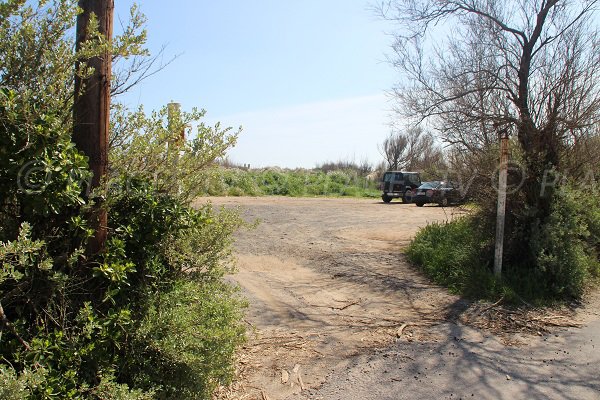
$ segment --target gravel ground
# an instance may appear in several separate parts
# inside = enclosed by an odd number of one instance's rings
[[[526,346],[512,347],[506,346],[493,337],[485,337],[467,327],[453,324],[444,324],[434,327],[443,339],[436,342],[414,342],[402,341],[383,350],[355,358],[349,367],[332,373],[320,389],[304,393],[301,397],[295,396],[289,398],[334,400],[375,399],[385,400],[416,399],[564,399],[600,399],[600,341],[598,335],[600,331],[600,321],[595,321],[580,329],[570,329],[531,341]]]
[[[466,301],[431,283],[406,262],[402,251],[419,228],[431,222],[448,220],[464,213],[460,208],[419,207],[397,203],[384,204],[379,200],[265,197],[261,198],[210,198],[215,206],[242,207],[244,219],[262,221],[256,229],[242,231],[237,235],[236,250],[239,272],[231,278],[239,283],[250,304],[246,322],[252,326],[251,339],[240,356],[237,381],[232,387],[223,389],[218,397],[225,399],[456,399],[600,399],[599,367],[600,363],[598,296],[591,296],[589,304],[572,312],[569,317],[583,328],[556,328],[538,332],[503,332],[467,321],[480,310]]]

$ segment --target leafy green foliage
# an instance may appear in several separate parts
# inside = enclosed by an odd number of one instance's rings
[[[2,187],[0,194],[0,204],[7,208],[19,209],[19,213],[3,213],[0,217],[0,240],[15,239],[21,221],[30,221],[34,226],[47,224],[66,217],[60,215],[60,210],[81,206],[83,202],[81,196],[89,176],[85,157],[78,152],[70,141],[70,137],[55,117],[43,114],[34,119],[27,116],[27,110],[32,104],[23,103],[23,99],[14,92],[0,87],[0,122],[3,131],[0,137],[0,180]]]
[[[124,92],[135,81],[140,80],[140,57],[148,57],[148,51],[144,48],[146,33],[144,27],[145,19],[135,4],[131,9],[130,18],[123,27],[123,34],[115,36],[110,43],[95,31],[97,24],[91,24],[92,30],[90,37],[95,38],[83,45],[79,52],[74,52],[75,45],[73,32],[78,11],[77,2],[70,0],[31,1],[15,0],[7,0],[0,3],[0,56],[2,60],[0,64],[0,87],[5,87],[16,91],[31,106],[21,111],[25,119],[34,119],[41,115],[53,115],[64,125],[65,131],[70,132],[72,122],[71,115],[74,86],[74,67],[78,61],[102,54],[107,48],[113,56],[114,68],[113,92]],[[91,73],[80,68],[77,73],[84,77]]]
[[[3,1],[0,7],[0,53],[2,61],[0,65],[0,86],[16,90],[31,106],[22,110],[21,114],[25,120],[31,120],[40,115],[54,114],[64,123],[68,121],[66,117],[69,110],[68,104],[73,92],[73,69],[77,56],[73,51],[73,39],[68,37],[67,33],[74,25],[77,10],[75,2],[69,1],[37,2],[27,2],[19,0]]]
[[[147,117],[142,108],[132,113],[118,106],[114,116],[116,128],[112,131],[110,152],[111,172],[112,176],[124,176],[143,177],[153,182],[155,189],[187,201],[192,200],[199,195],[209,167],[230,148],[235,145],[240,130],[233,132],[231,128],[221,128],[220,124],[211,127],[200,121],[206,114],[205,110],[194,109],[190,112],[182,112],[165,107]],[[197,128],[192,135],[192,126]]]
[[[244,328],[241,322],[244,303],[237,297],[235,289],[220,279],[231,271],[231,234],[240,227],[241,221],[236,212],[225,210],[216,213],[209,204],[193,210],[169,196],[152,192],[150,183],[134,179],[127,181],[127,192],[117,192],[110,203],[111,225],[116,228],[120,251],[112,253],[126,255],[126,259],[134,261],[137,269],[127,276],[130,287],[125,287],[114,298],[129,302],[132,313],[140,315],[139,325],[132,331],[122,373],[133,387],[156,391],[163,397],[208,398],[217,385],[228,383],[232,378],[232,363],[235,350],[244,340]]]
[[[103,400],[155,400],[156,392],[152,391],[143,391],[139,389],[131,390],[126,384],[119,384],[115,382],[115,377],[109,374],[101,377],[99,385],[92,389],[90,397]]]
[[[152,183],[136,178],[120,180],[120,185],[115,182],[108,201],[109,213],[109,222],[115,233],[111,236],[108,254],[105,258],[107,278],[124,269],[128,262],[135,264],[135,273],[127,275],[130,281],[142,283],[150,290],[145,295],[138,284],[131,288],[123,287],[120,295],[129,300],[151,295],[162,288],[168,288],[179,279],[195,279],[208,282],[218,280],[228,273],[232,272],[231,246],[232,240],[231,235],[243,224],[237,212],[223,209],[217,214],[209,204],[194,209],[169,195],[154,192]]]
[[[234,288],[220,279],[231,270],[231,235],[242,223],[235,212],[216,212],[209,205],[195,210],[184,200],[193,194],[194,172],[199,174],[236,141],[227,129],[200,127],[195,138],[181,146],[173,143],[170,133],[204,114],[198,111],[183,115],[173,126],[164,127],[165,114],[160,112],[148,118],[140,114],[124,114],[120,152],[113,153],[112,180],[103,198],[88,192],[89,171],[86,158],[71,144],[73,85],[75,74],[87,75],[90,71],[75,69],[75,62],[109,50],[116,60],[126,61],[128,57],[147,54],[144,47],[143,19],[134,6],[131,23],[111,43],[97,34],[76,53],[72,36],[78,4],[72,0],[38,1],[11,0],[0,3],[0,202],[0,399],[145,399],[170,397],[209,398],[215,385],[230,381],[233,353],[244,338],[241,314],[243,304]],[[88,221],[99,200],[109,209],[109,240],[104,254],[86,255],[86,242],[92,234]],[[177,351],[186,356],[176,360],[178,371],[186,371],[185,377],[168,374]],[[189,174],[169,173],[174,160]],[[128,84],[116,77],[116,91],[123,90]],[[190,345],[179,347],[169,337]],[[154,369],[165,372],[160,377]]]
[[[133,338],[132,352],[125,373],[131,376],[131,380],[136,387],[155,388],[160,384],[160,393],[165,398],[207,399],[218,385],[229,383],[233,376],[233,357],[238,346],[244,339],[244,327],[240,323],[242,316],[240,312],[244,303],[236,297],[232,287],[218,281],[207,284],[180,281],[165,295],[153,298],[152,305]]]
[[[212,174],[206,176],[202,186],[204,194],[214,196],[224,195],[235,196],[250,196],[273,195],[297,197],[304,196],[339,196],[362,197],[379,197],[380,193],[376,187],[376,183],[368,180],[351,170],[334,170],[326,173],[318,170],[282,170],[276,169],[254,170],[227,169],[212,170]]]
[[[95,398],[84,393],[102,393],[103,398],[110,398],[106,391],[129,393],[124,398],[147,398],[148,393],[170,397],[207,398],[216,385],[225,384],[232,379],[232,361],[235,350],[244,340],[244,328],[241,322],[243,305],[234,288],[220,279],[231,270],[231,233],[240,226],[241,221],[235,212],[223,210],[217,214],[209,204],[194,210],[169,196],[153,192],[150,182],[135,179],[126,186],[114,186],[109,198],[111,235],[107,252],[92,264],[80,263],[80,257],[74,257],[67,271],[48,256],[49,244],[41,240],[31,240],[31,225],[24,223],[17,240],[3,243],[0,249],[0,262],[3,266],[0,282],[2,304],[15,329],[14,333],[7,332],[0,343],[0,352],[16,369],[6,369],[7,376],[15,375],[2,390],[27,393],[23,398]],[[41,324],[28,324],[30,312],[15,302],[28,295],[14,291],[26,287],[48,318]],[[36,365],[45,371],[40,384],[34,388],[27,386],[26,370]],[[41,288],[50,293],[40,301]]]
[[[520,258],[509,258],[504,262],[502,281],[497,283],[491,272],[493,261],[493,227],[487,227],[482,223],[480,214],[460,218],[447,223],[429,225],[421,230],[412,242],[407,252],[410,260],[422,268],[424,272],[436,282],[449,287],[452,291],[476,298],[490,298],[505,294],[507,301],[522,298],[539,303],[581,297],[587,287],[596,281],[600,273],[599,251],[600,243],[599,217],[600,208],[593,194],[565,187],[557,192],[550,217],[546,223],[538,225],[530,239],[535,263],[522,263],[532,258],[524,255]]]
[[[585,288],[594,281],[600,271],[600,265],[598,254],[600,239],[598,228],[598,215],[600,207],[590,193],[570,189],[565,187],[555,193],[555,198],[548,220],[543,224],[536,224],[532,230],[531,242],[530,246],[536,263],[525,265],[521,265],[516,262],[508,268],[507,274],[515,281],[514,286],[519,289],[528,297],[537,297],[562,298],[581,297]]]
[[[494,295],[496,288],[489,266],[490,254],[489,250],[491,239],[489,235],[487,241],[482,239],[481,232],[477,228],[476,219],[472,217],[462,217],[446,223],[433,223],[420,230],[408,248],[407,253],[410,260],[422,268],[425,273],[437,283],[448,287],[453,293],[459,293],[474,297],[489,297]]]
[[[14,369],[2,367],[0,367],[0,397],[4,400],[25,400],[30,398],[31,394],[35,391],[45,382],[45,371],[42,367],[34,371],[26,370],[17,375]]]

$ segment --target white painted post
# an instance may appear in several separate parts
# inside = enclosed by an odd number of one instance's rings
[[[508,143],[509,145],[508,131],[502,131],[500,134],[500,162],[499,175],[498,196],[497,213],[496,236],[495,250],[494,269],[494,274],[497,278],[501,277],[503,257],[504,230],[505,220],[507,189],[508,153]]]

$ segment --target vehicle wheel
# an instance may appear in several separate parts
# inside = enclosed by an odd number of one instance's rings
[[[417,201],[416,206],[421,207],[423,207],[425,203],[419,202],[418,203]]]
[[[382,195],[382,199],[384,203],[390,203],[392,199],[392,198],[386,195]]]
[[[408,190],[404,193],[403,199],[403,203],[409,204],[412,203],[412,191]]]
[[[448,200],[445,196],[440,202],[439,204],[441,207],[445,207],[448,206],[449,202],[448,204]]]

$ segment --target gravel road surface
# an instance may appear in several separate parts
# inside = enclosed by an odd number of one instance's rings
[[[470,303],[431,283],[406,262],[402,251],[420,227],[432,222],[449,220],[465,212],[459,208],[419,207],[394,202],[385,205],[380,200],[264,197],[260,198],[210,198],[214,206],[241,207],[246,221],[261,221],[257,228],[239,232],[235,238],[239,272],[231,278],[239,283],[250,304],[246,322],[252,327],[249,342],[240,356],[237,382],[219,395],[224,399],[460,399],[600,399],[600,310],[598,296],[590,296],[589,303],[574,312],[574,319],[581,328],[557,328],[545,335],[511,334],[509,338],[496,332],[463,324],[460,317],[470,308]]]

